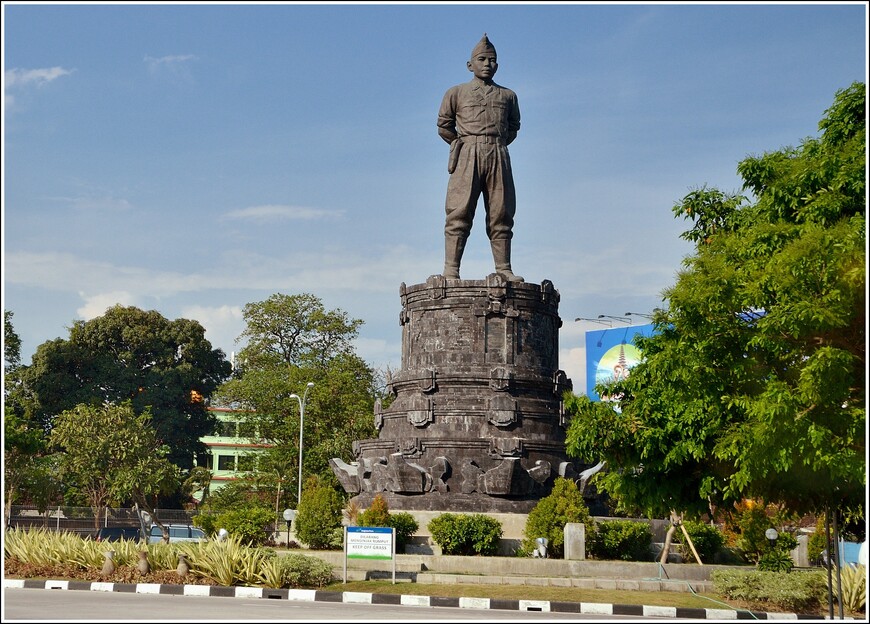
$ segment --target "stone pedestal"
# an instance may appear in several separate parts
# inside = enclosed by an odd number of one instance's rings
[[[586,560],[586,551],[585,547],[586,539],[585,524],[581,523],[566,523],[563,531],[564,541],[564,558],[567,560]]]
[[[482,280],[447,280],[437,274],[422,284],[401,287],[402,366],[387,388],[395,397],[386,409],[374,408],[379,438],[354,442],[355,461],[329,460],[346,491],[355,494],[356,503],[366,509],[378,493],[386,499],[390,510],[527,513],[549,491],[556,476],[576,476],[565,455],[565,424],[561,396],[573,384],[558,367],[559,295],[552,283],[508,283],[495,273]]]

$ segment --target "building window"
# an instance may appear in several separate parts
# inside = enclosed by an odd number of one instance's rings
[[[247,454],[243,455],[239,455],[237,459],[238,459],[238,472],[252,472],[255,468],[254,456],[251,454]]]
[[[235,471],[235,457],[231,455],[218,455],[218,471]]]
[[[239,423],[238,436],[245,439],[249,440],[253,440],[256,436],[255,427],[253,423],[243,421]]]
[[[223,437],[236,437],[236,427],[237,423],[234,421],[220,421],[218,424],[218,436]]]

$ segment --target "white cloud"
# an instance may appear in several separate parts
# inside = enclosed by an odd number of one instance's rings
[[[573,385],[573,392],[578,395],[586,393],[586,352],[585,346],[568,349],[560,349],[559,358],[560,367],[572,381]]]
[[[327,218],[337,218],[343,215],[345,211],[338,211],[286,205],[263,205],[249,207],[231,211],[222,216],[220,220],[247,220],[262,223],[291,220],[309,220]]]
[[[75,311],[84,320],[88,321],[98,317],[104,315],[107,309],[119,304],[125,306],[137,306],[137,297],[128,291],[112,291],[89,296],[83,293],[79,293],[86,303]]]
[[[234,350],[237,351],[244,345],[234,342],[244,329],[244,324],[241,306],[224,305],[215,307],[192,305],[182,307],[181,316],[198,321],[206,329],[206,338],[214,348],[230,349],[224,354],[229,358]]]
[[[26,86],[29,85],[42,86],[60,77],[71,74],[72,70],[67,70],[61,67],[50,67],[52,68],[32,69],[28,70],[13,68],[4,72],[5,82],[5,88]]]
[[[146,55],[143,60],[147,65],[150,72],[156,72],[164,68],[174,70],[189,61],[198,59],[195,55],[188,54],[184,55],[167,55],[160,57],[154,57]]]

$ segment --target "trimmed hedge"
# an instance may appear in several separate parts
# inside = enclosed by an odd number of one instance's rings
[[[638,522],[627,520],[612,520],[597,523],[595,532],[589,541],[589,552],[595,559],[610,560],[637,561],[650,561],[652,557],[651,551],[652,533],[649,525],[643,522]]]
[[[493,555],[497,553],[499,543],[503,530],[500,522],[495,519],[483,514],[460,514],[444,513],[432,519],[427,526],[433,540],[441,548],[444,555]]]

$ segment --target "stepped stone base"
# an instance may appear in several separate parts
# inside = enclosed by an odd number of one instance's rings
[[[575,477],[577,471],[565,454],[565,418],[560,397],[573,384],[558,367],[559,294],[552,283],[510,283],[494,273],[483,280],[452,280],[436,274],[422,284],[401,287],[402,366],[398,374],[388,382],[388,390],[394,398],[387,407],[376,405],[374,416],[379,438],[354,442],[354,461],[329,460],[334,472],[357,504],[366,509],[379,493],[385,498],[391,510],[411,510],[526,513],[550,491],[557,476]]]

